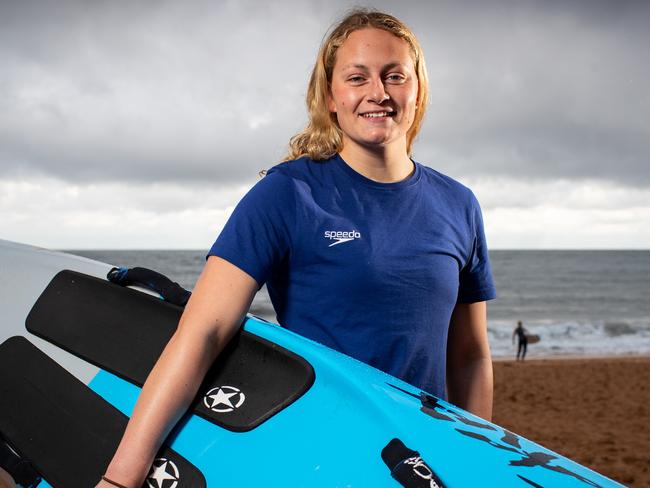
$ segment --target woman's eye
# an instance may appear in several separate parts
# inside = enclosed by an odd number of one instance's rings
[[[392,82],[402,82],[406,80],[407,79],[403,76],[405,75],[397,74],[391,74],[387,76],[387,79]]]
[[[362,76],[352,76],[348,78],[348,82],[349,81],[353,83],[359,83],[365,80],[364,79]]]

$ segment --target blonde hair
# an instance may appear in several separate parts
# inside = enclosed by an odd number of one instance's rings
[[[407,132],[407,154],[411,155],[413,142],[420,129],[428,100],[428,80],[422,48],[413,32],[402,22],[393,16],[375,10],[363,9],[354,9],[334,27],[321,45],[309,82],[306,100],[309,117],[309,121],[305,129],[292,137],[289,142],[289,153],[284,160],[290,160],[305,156],[315,160],[324,160],[341,151],[343,146],[342,133],[335,114],[328,110],[328,99],[337,50],[353,31],[368,28],[377,28],[389,32],[408,43],[413,59],[418,80],[418,96],[415,119]]]

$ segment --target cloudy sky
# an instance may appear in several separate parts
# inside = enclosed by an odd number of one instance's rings
[[[354,4],[338,1],[77,1],[0,1],[0,238],[55,248],[209,248],[239,198],[257,179],[257,173],[283,158],[288,138],[304,126],[306,84],[319,44],[327,28]],[[362,4],[386,10],[407,22],[421,39],[427,60],[432,94],[427,119],[415,147],[414,158],[471,186],[482,204],[491,248],[650,248],[650,63],[646,62],[650,38],[650,2],[617,0],[390,1]]]

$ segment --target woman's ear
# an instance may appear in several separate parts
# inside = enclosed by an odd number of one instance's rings
[[[337,112],[335,103],[333,97],[331,93],[331,90],[329,90],[327,96],[327,103],[328,109],[331,113],[335,113]]]

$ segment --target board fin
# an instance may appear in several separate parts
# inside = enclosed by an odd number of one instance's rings
[[[103,474],[118,445],[128,420],[126,416],[81,382],[23,337],[15,336],[0,344],[0,433],[22,458],[27,459],[49,484],[55,487],[84,488],[95,485]],[[176,488],[206,487],[205,479],[196,467],[170,448],[164,447],[159,452],[154,466],[158,468],[159,477],[162,469],[177,482]],[[144,485],[155,486],[152,477]]]

